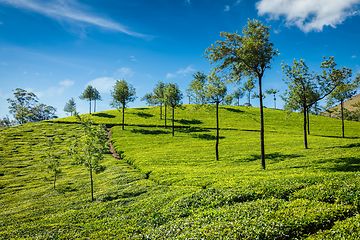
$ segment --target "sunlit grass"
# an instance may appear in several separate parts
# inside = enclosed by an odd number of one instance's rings
[[[125,152],[125,160],[118,160],[107,154],[103,163],[106,167],[105,172],[94,176],[94,188],[95,202],[90,202],[90,186],[88,173],[80,166],[72,164],[73,160],[66,155],[66,151],[73,138],[78,136],[81,127],[77,124],[51,123],[47,122],[26,124],[0,129],[0,208],[0,238],[72,239],[76,238],[171,239],[216,239],[221,237],[231,239],[286,239],[310,236],[315,239],[333,239],[343,234],[347,240],[359,232],[360,177],[360,123],[346,121],[346,139],[341,138],[341,124],[339,120],[316,116],[310,116],[309,150],[303,148],[302,115],[279,110],[265,109],[265,136],[266,170],[262,170],[260,162],[259,108],[224,106],[220,107],[220,161],[215,161],[215,114],[213,105],[202,108],[190,105],[175,111],[176,126],[175,137],[171,137],[171,127],[164,128],[164,120],[159,117],[159,108],[126,109],[124,132],[119,125],[112,128],[112,140],[116,150]],[[57,189],[53,191],[51,177],[45,170],[46,144],[49,138],[55,138],[56,151],[62,154],[62,175],[57,182]],[[109,124],[121,124],[121,113],[115,110],[91,114],[94,121]],[[59,122],[77,122],[74,117],[55,120]],[[168,126],[172,117],[168,114]]]

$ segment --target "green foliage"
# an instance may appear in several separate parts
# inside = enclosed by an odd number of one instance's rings
[[[188,89],[186,90],[190,98],[195,98],[195,102],[193,103],[197,104],[201,103],[204,104],[206,100],[205,95],[204,89],[206,81],[207,76],[202,72],[198,71],[192,75],[193,77],[193,79],[190,84]]]
[[[182,105],[182,101],[181,101],[183,96],[177,84],[170,83],[166,85],[164,93],[164,97],[166,102],[165,104],[170,106],[172,109],[172,136],[174,136],[174,109]]]
[[[82,136],[83,131],[75,116],[39,123],[29,123],[0,129],[0,207],[0,239],[75,239],[191,239],[344,239],[357,239],[359,231],[359,176],[360,164],[358,154],[360,147],[359,122],[347,122],[348,138],[342,139],[339,124],[341,120],[310,115],[312,125],[312,148],[307,150],[297,148],[302,141],[301,128],[302,116],[298,113],[290,113],[280,110],[264,109],[266,119],[267,171],[262,170],[259,166],[258,138],[259,132],[258,108],[219,106],[222,146],[220,150],[221,160],[216,162],[213,156],[213,147],[204,136],[215,136],[214,104],[200,109],[193,105],[186,105],[177,110],[176,138],[171,138],[171,131],[163,127],[162,121],[157,116],[159,108],[140,108],[128,109],[129,120],[133,123],[124,132],[119,125],[111,129],[113,145],[118,152],[124,151],[127,155],[121,160],[113,158],[110,154],[104,154],[100,164],[107,168],[94,179],[94,202],[89,202],[90,185],[88,173],[80,170],[78,165],[74,165],[72,159],[62,155],[59,160],[64,174],[57,181],[56,191],[52,191],[44,164],[48,139],[54,138],[53,147],[59,153],[68,150],[74,140]],[[115,110],[85,115],[96,123],[117,124],[122,114]],[[59,121],[75,124],[64,124]]]
[[[127,104],[134,101],[136,98],[136,93],[135,89],[132,85],[127,83],[124,79],[120,80],[116,80],[116,85],[115,83],[114,89],[111,93],[112,101],[110,102],[110,106],[119,110],[122,109],[123,118],[122,119],[122,125],[124,130],[124,121],[125,109]]]
[[[52,176],[54,180],[53,183],[53,187],[55,191],[56,188],[56,181],[59,176],[61,173],[62,172],[60,168],[61,164],[59,160],[60,160],[61,156],[61,153],[59,153],[53,152],[57,150],[55,149],[54,148],[54,138],[50,138],[48,141],[48,148],[47,148],[45,153],[46,157],[44,160],[44,162],[47,168],[47,170]]]
[[[76,115],[81,123],[83,129],[83,133],[79,137],[75,139],[69,150],[69,155],[74,158],[75,164],[79,165],[83,165],[88,170],[90,174],[91,188],[91,198],[94,202],[93,191],[93,179],[92,172],[98,173],[103,172],[106,168],[98,162],[104,159],[104,154],[108,151],[109,147],[106,128],[104,124],[95,125],[90,119],[86,118],[82,118],[78,115]]]
[[[76,111],[76,104],[74,99],[72,97],[69,101],[69,102],[66,103],[64,109],[64,111],[71,114],[71,117]]]
[[[25,90],[20,88],[16,88],[14,92],[15,100],[8,98],[7,100],[9,104],[10,113],[13,114],[15,120],[20,124],[31,122],[35,122],[57,118],[56,114],[56,108],[42,104],[38,104],[38,98],[34,93],[30,92],[29,93]]]

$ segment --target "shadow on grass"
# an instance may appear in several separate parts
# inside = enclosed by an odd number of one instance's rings
[[[139,191],[135,192],[125,192],[118,194],[120,193],[112,193],[100,196],[98,198],[99,201],[106,202],[115,200],[119,199],[128,198],[136,197],[141,195],[147,192],[148,191]]]
[[[65,186],[61,185],[57,186],[56,191],[63,194],[67,192],[74,192],[78,190],[73,186],[72,187],[73,183],[69,183],[69,184]]]
[[[293,154],[282,154],[278,152],[274,152],[276,153],[266,154],[265,155],[265,160],[271,160],[274,162],[279,162],[283,161],[287,159],[297,158],[299,157],[303,157],[303,155]],[[248,162],[262,159],[260,154],[254,154],[256,155],[252,155],[249,157],[244,159],[244,161]]]
[[[132,129],[131,132],[134,133],[148,134],[153,135],[166,134],[170,133],[169,132],[162,130],[155,130],[139,129]]]
[[[177,122],[181,124],[187,125],[198,124],[202,124],[202,121],[195,119],[190,120],[182,119],[180,120],[175,120],[175,122]]]
[[[216,136],[208,134],[193,134],[192,136],[193,138],[197,138],[205,140],[216,140]],[[224,139],[225,137],[220,136],[219,139]]]
[[[211,130],[201,128],[191,127],[189,128],[177,128],[176,131],[178,132],[185,133],[189,133],[204,132],[208,132]]]
[[[105,113],[93,113],[95,114],[91,114],[94,116],[106,118],[114,118],[117,116]]]
[[[360,171],[360,157],[349,157],[345,158],[341,158],[333,160],[331,160],[339,165],[332,167],[326,168],[324,169],[328,169],[330,171],[338,171],[345,172]]]
[[[320,135],[312,134],[312,136],[324,137],[331,138],[342,138],[342,136],[334,136],[324,135]],[[346,137],[346,135],[344,139],[359,139],[360,137]]]
[[[243,113],[244,111],[238,109],[228,108],[223,108],[226,110],[232,112],[239,113]]]
[[[341,148],[349,148],[360,147],[360,143],[353,143],[351,144],[346,145],[344,146],[339,147]]]
[[[142,112],[138,112],[134,113],[131,113],[140,117],[147,118],[145,119],[152,117],[154,117],[154,115],[152,114]]]

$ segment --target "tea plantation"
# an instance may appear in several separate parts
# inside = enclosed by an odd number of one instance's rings
[[[85,168],[77,165],[66,153],[71,142],[82,132],[74,117],[8,127],[0,129],[0,239],[7,239],[235,239],[360,239],[360,123],[345,121],[345,138],[341,138],[341,120],[317,116],[310,116],[310,133],[308,137],[309,149],[304,149],[302,124],[302,114],[290,113],[281,110],[265,109],[265,136],[266,170],[261,169],[260,156],[259,108],[223,106],[219,109],[220,118],[220,161],[215,161],[215,115],[214,106],[186,105],[175,111],[175,137],[171,136],[171,110],[167,115],[167,128],[164,127],[164,115],[161,120],[159,107],[126,109],[125,116],[125,131],[118,125],[123,118],[118,110],[95,113],[90,116],[95,122],[111,125],[111,140],[117,152],[124,151],[122,160],[116,159],[109,152],[101,163],[107,167],[105,171],[94,176],[94,191],[95,201],[91,203],[89,175]],[[52,175],[45,170],[49,139],[54,139],[55,152],[61,156],[61,175],[53,190]]]

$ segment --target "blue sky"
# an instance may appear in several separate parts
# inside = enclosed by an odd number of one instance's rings
[[[110,92],[116,80],[123,78],[135,87],[138,99],[128,107],[140,107],[146,104],[139,99],[146,93],[150,93],[158,81],[177,83],[185,94],[194,72],[201,71],[208,73],[212,67],[203,55],[205,49],[220,38],[220,31],[231,32],[240,31],[249,19],[258,19],[271,27],[271,39],[280,54],[273,63],[272,68],[266,71],[262,89],[277,88],[282,94],[287,87],[282,80],[281,61],[291,64],[294,59],[304,59],[310,68],[318,71],[323,56],[334,56],[338,66],[352,68],[353,74],[360,73],[360,0],[257,0],[101,0],[0,0],[0,117],[9,116],[7,98],[12,98],[14,88],[21,88],[34,92],[39,98],[39,102],[56,107],[58,117],[67,116],[63,110],[66,102],[73,96],[77,104],[77,110],[81,113],[88,113],[88,102],[77,98],[88,84],[98,88],[104,101],[97,103],[97,111],[109,110]],[[272,97],[268,96],[265,100],[265,106],[273,107]],[[278,96],[277,106],[281,108],[284,104]],[[254,99],[251,104],[258,106],[258,101]],[[232,92],[234,87],[230,85],[228,92]],[[242,98],[241,104],[246,102],[246,98]]]

